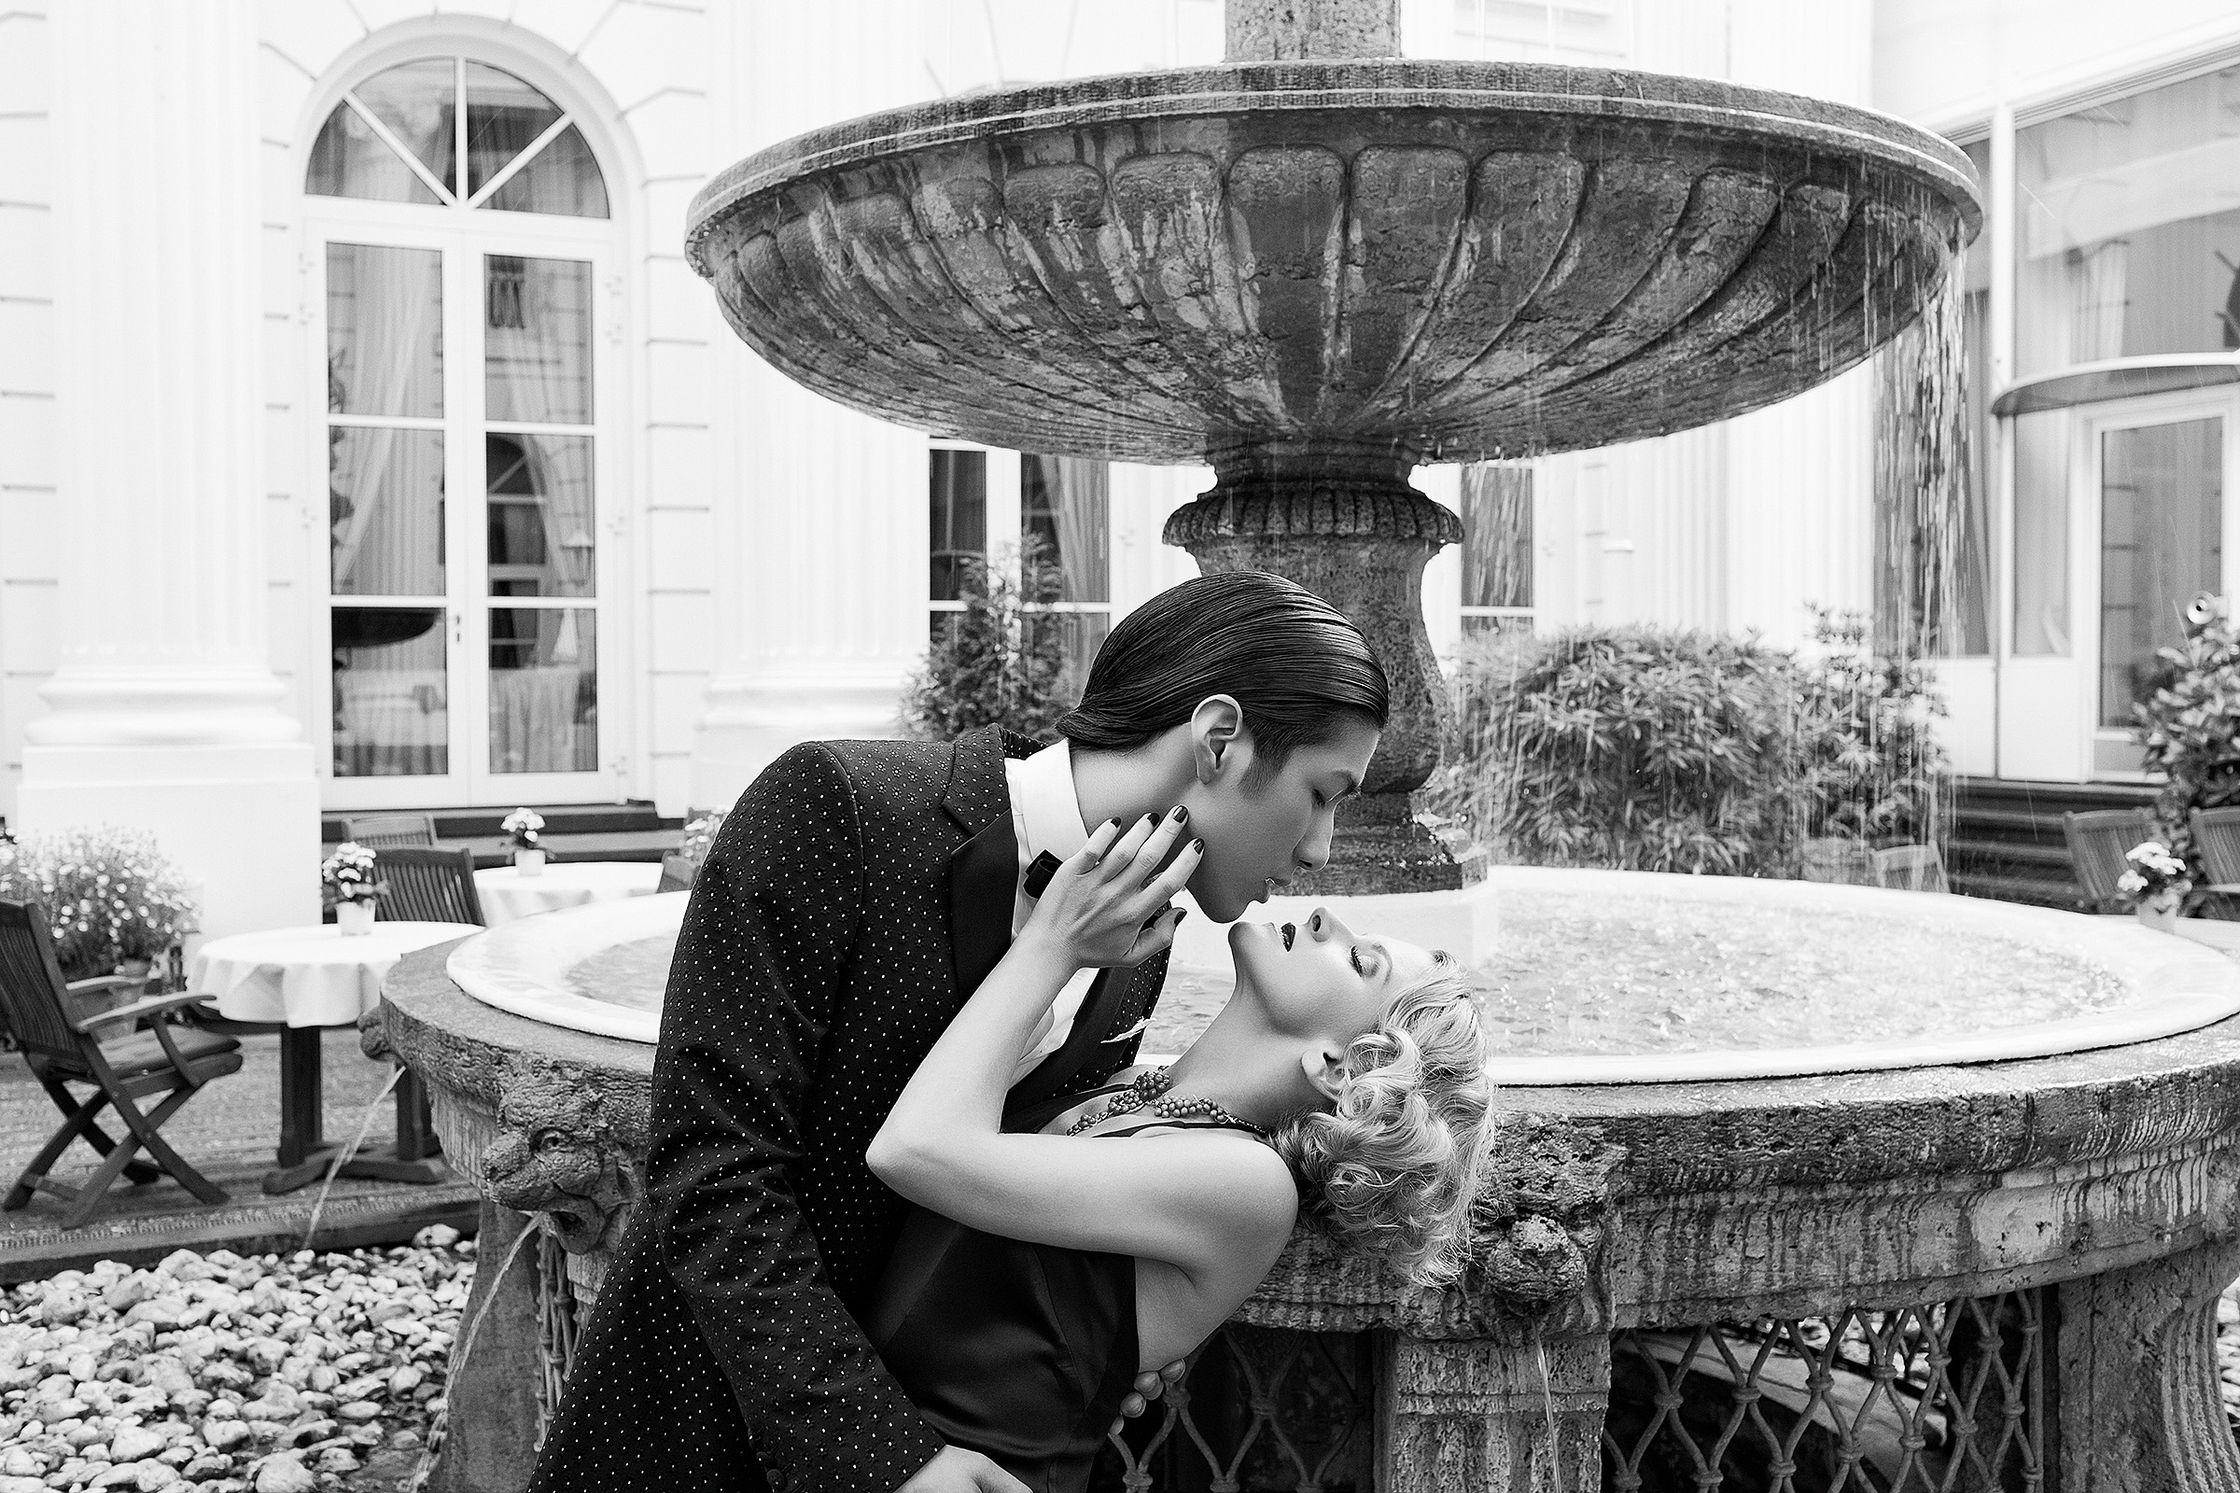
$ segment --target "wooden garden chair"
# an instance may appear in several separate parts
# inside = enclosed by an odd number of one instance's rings
[[[657,892],[662,893],[691,890],[699,866],[691,857],[680,851],[671,851],[663,856]]]
[[[384,815],[348,817],[344,822],[344,838],[368,850],[415,846],[428,847],[437,844],[432,814],[401,813]]]
[[[234,1038],[171,1020],[201,998],[183,994],[157,995],[93,1014],[78,1014],[73,996],[122,983],[112,978],[65,983],[41,907],[0,899],[0,1010],[34,1074],[66,1118],[17,1179],[0,1209],[20,1210],[41,1190],[70,1204],[63,1225],[74,1229],[88,1222],[120,1175],[144,1183],[166,1172],[205,1204],[224,1204],[229,1195],[186,1162],[157,1132],[206,1083],[242,1068],[239,1044]],[[79,1187],[55,1182],[46,1173],[73,1141],[82,1137],[103,1158],[94,1173]],[[95,1122],[104,1108],[112,1108],[128,1130],[123,1140],[114,1140]],[[81,1100],[71,1086],[91,1087]],[[154,1165],[135,1159],[143,1150]]]
[[[1946,868],[1939,847],[1933,844],[1913,844],[1872,851],[1871,862],[1875,884],[1885,888],[1936,893],[1949,893],[1950,889]]]
[[[2240,806],[2194,810],[2189,817],[2194,846],[2206,878],[2202,891],[2227,900],[2240,900]]]
[[[2062,819],[2074,876],[2084,901],[2093,912],[2108,910],[2121,902],[2118,881],[2127,868],[2125,854],[2142,842],[2158,839],[2162,833],[2153,812],[2144,809],[2066,812]]]
[[[377,880],[387,887],[377,902],[377,918],[390,921],[427,921],[486,925],[474,878],[474,857],[470,848],[397,847],[374,850]]]

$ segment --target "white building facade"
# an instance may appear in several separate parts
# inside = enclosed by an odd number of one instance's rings
[[[1069,631],[1083,657],[1116,617],[1193,570],[1159,531],[1210,475],[968,448],[857,416],[799,390],[739,346],[681,254],[685,205],[711,174],[748,152],[832,119],[995,84],[1219,60],[1219,0],[22,0],[0,11],[0,816],[32,830],[105,820],[147,825],[206,887],[209,932],[311,919],[320,811],[649,800],[666,816],[725,802],[792,741],[896,730],[898,696],[970,555],[1000,557],[1030,536],[1058,551]],[[2077,781],[2136,770],[2111,722],[2139,687],[2173,598],[2226,587],[2235,265],[2240,18],[2205,0],[2141,0],[2117,23],[2083,0],[1405,0],[1410,54],[1581,62],[1710,75],[1878,106],[1953,135],[1987,171],[1990,228],[1969,259],[1971,351],[1981,397],[1967,605],[1946,670],[1963,770]],[[1418,485],[1464,514],[1471,541],[1432,563],[1425,605],[1435,643],[1486,628],[1639,620],[1804,639],[1811,605],[1866,611],[1875,602],[1873,375],[1862,370],[1786,405],[1697,433],[1507,468],[1424,470]]]

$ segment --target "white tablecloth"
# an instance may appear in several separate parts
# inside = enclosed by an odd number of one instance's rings
[[[232,935],[207,942],[195,955],[189,974],[189,990],[216,997],[220,1015],[242,1021],[283,1022],[292,1027],[351,1025],[378,1002],[382,982],[389,970],[408,952],[482,931],[472,925],[437,922],[375,922],[367,935],[344,936],[336,925],[285,928]]]
[[[487,922],[494,926],[538,913],[585,904],[653,894],[657,890],[661,874],[660,863],[570,861],[546,864],[539,874],[523,877],[513,865],[478,870],[475,874],[477,893]]]

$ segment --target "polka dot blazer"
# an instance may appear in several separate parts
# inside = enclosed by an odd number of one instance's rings
[[[946,745],[898,742],[817,742],[793,748],[756,779],[726,821],[692,892],[668,985],[655,1073],[648,1190],[603,1286],[531,1486],[538,1493],[781,1489],[785,1493],[884,1493],[905,1483],[941,1446],[879,1363],[858,1325],[891,1251],[905,1205],[870,1175],[863,1153],[922,1056],[1007,944],[1017,861],[1003,763],[1036,745],[988,728]],[[1037,1110],[1134,1059],[1134,1035],[1164,979],[1164,956],[1098,982],[1067,1044],[1031,1076]]]

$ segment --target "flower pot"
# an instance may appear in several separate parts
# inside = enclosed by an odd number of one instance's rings
[[[151,977],[153,970],[153,961],[141,958],[119,960],[113,972],[119,977],[137,981],[144,987]]]
[[[2138,903],[2134,908],[2135,916],[2142,925],[2160,932],[2175,934],[2179,917],[2180,901],[2176,896]]]
[[[371,899],[354,899],[336,903],[336,920],[340,933],[345,936],[358,936],[370,934],[374,920],[376,903]]]
[[[546,852],[539,848],[520,848],[513,851],[513,860],[518,874],[525,877],[540,875],[545,865]]]

